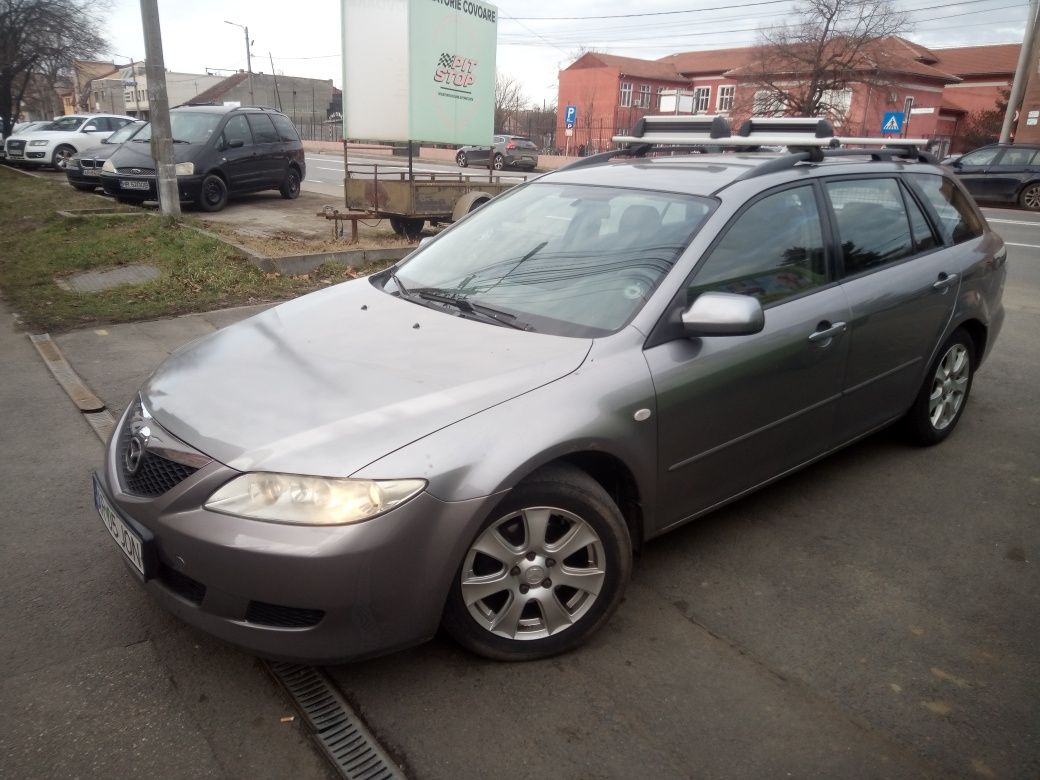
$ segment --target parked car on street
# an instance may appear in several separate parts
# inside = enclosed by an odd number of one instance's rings
[[[538,161],[538,148],[530,139],[512,135],[495,135],[491,146],[463,146],[456,152],[456,163],[461,167],[472,165],[485,165],[497,170],[512,168],[530,171],[534,170]]]
[[[51,166],[62,170],[68,159],[77,153],[98,147],[112,133],[133,120],[127,116],[103,114],[79,114],[59,117],[43,128],[17,134],[6,139],[4,143],[7,159],[29,166]]]
[[[230,196],[269,189],[278,189],[284,198],[297,198],[307,169],[302,143],[293,123],[284,115],[272,109],[205,105],[177,107],[170,114],[180,200],[195,204],[204,211],[219,211],[224,208]],[[152,127],[149,123],[103,163],[100,180],[106,192],[121,202],[136,203],[157,199],[156,163],[150,154]]]
[[[103,141],[102,145],[82,153],[74,155],[66,161],[65,170],[67,180],[75,189],[83,191],[92,191],[101,185],[100,176],[102,165],[123,143],[131,139],[146,123],[142,120],[135,120],[126,124]]]
[[[937,445],[953,432],[966,408],[973,381],[1002,329],[1006,249],[955,177],[916,150],[821,150],[831,142],[814,119],[801,143],[747,129],[744,145],[779,143],[801,152],[644,157],[656,124],[645,119],[624,151],[590,157],[503,193],[424,244],[394,267],[293,300],[188,344],[159,367],[122,414],[93,483],[95,504],[132,573],[167,608],[194,626],[261,655],[322,663],[367,657],[423,642],[442,626],[462,645],[491,659],[539,659],[574,648],[604,624],[619,605],[631,572],[633,549],[895,422],[917,445]],[[662,117],[662,145],[703,119]],[[719,141],[692,129],[681,136],[684,146]]]
[[[1031,211],[1040,211],[1040,145],[1020,144],[986,145],[946,163],[955,171],[966,189],[979,201],[1016,204]]]
[[[44,128],[51,123],[52,120],[40,121],[24,122],[13,125],[12,131],[10,136],[14,136],[23,133],[31,132],[31,131]],[[4,143],[0,143],[0,160],[6,159],[6,151]]]

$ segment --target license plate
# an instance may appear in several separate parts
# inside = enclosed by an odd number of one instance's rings
[[[98,177],[99,175],[96,168],[81,168],[81,175],[87,177]]]
[[[124,180],[126,179],[120,181],[120,186],[122,189],[135,190],[150,190],[150,184],[148,181],[140,180]]]
[[[144,547],[143,540],[122,520],[105,495],[96,478],[94,478],[93,483],[94,496],[96,508],[101,518],[114,540],[140,574],[145,576]]]

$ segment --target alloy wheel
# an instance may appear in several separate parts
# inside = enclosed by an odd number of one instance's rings
[[[1040,185],[1034,184],[1023,191],[1021,198],[1022,205],[1027,209],[1036,211],[1040,209]]]
[[[539,639],[557,634],[576,624],[596,602],[606,576],[606,557],[602,540],[590,524],[573,512],[551,507],[530,507],[510,514],[493,523],[478,536],[468,552],[461,573],[461,594],[469,613],[480,626],[495,635],[518,640]]]
[[[961,344],[955,343],[947,351],[939,362],[933,377],[928,409],[931,424],[937,430],[944,430],[954,421],[964,401],[970,375],[970,358],[967,349]]]

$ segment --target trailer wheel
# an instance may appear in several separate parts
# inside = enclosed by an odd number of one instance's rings
[[[396,235],[401,236],[405,235],[404,219],[397,217],[390,217],[389,220],[390,225]]]
[[[418,240],[425,225],[425,220],[416,218],[406,218],[402,220],[404,235],[410,240]]]

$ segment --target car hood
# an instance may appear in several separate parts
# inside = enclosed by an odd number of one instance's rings
[[[120,148],[120,144],[104,144],[79,153],[73,156],[73,159],[85,158],[100,161],[106,160],[114,155],[116,151]]]
[[[379,458],[455,422],[558,379],[577,369],[587,356],[592,341],[533,333],[462,318],[385,294],[363,278],[297,299],[207,336],[174,353],[147,382],[140,395],[153,418],[173,434],[231,468],[345,477]]]

